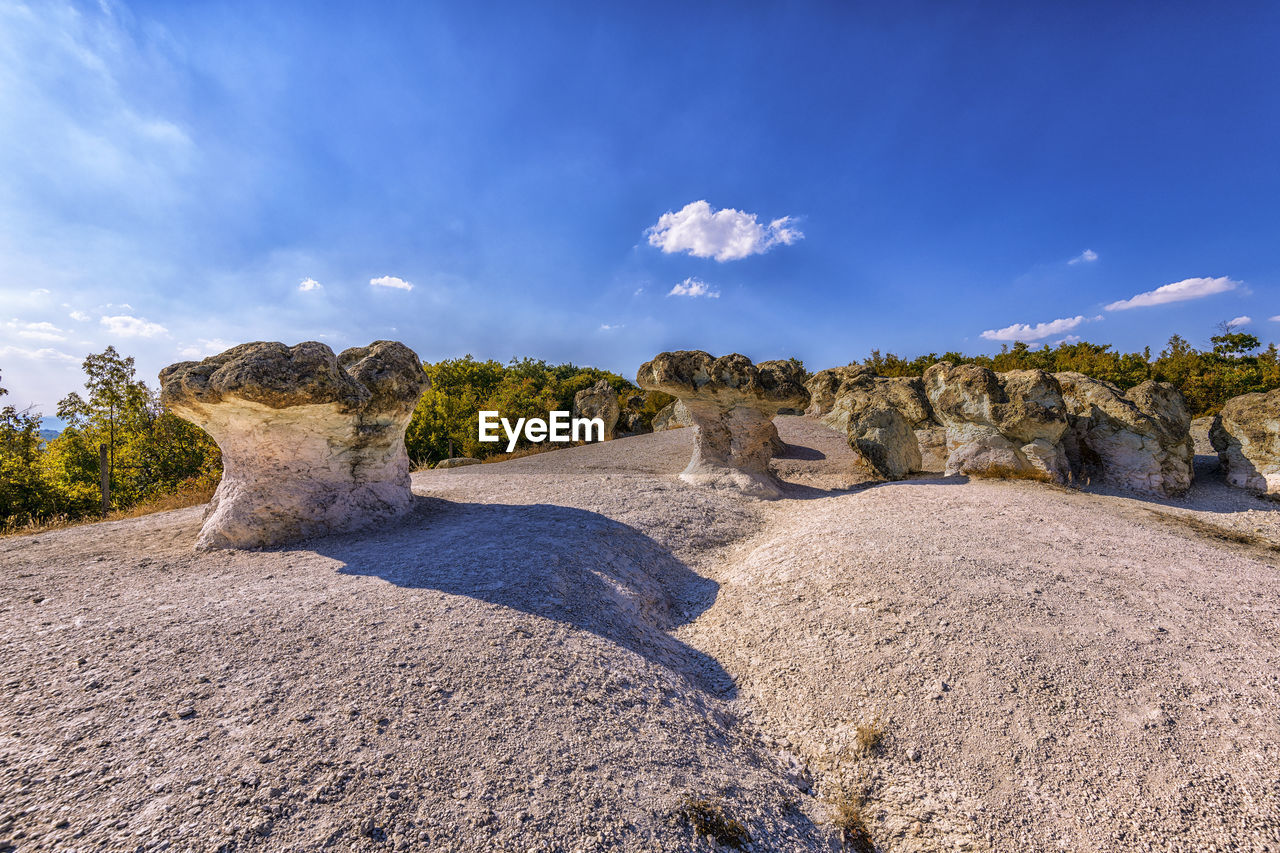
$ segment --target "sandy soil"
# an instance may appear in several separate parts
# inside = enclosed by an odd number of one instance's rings
[[[487,465],[415,474],[416,514],[397,527],[269,551],[194,555],[201,508],[0,541],[0,850],[393,850],[632,851],[717,849],[690,826],[687,802],[706,801],[744,824],[754,850],[839,850],[830,802],[850,792],[866,796],[864,814],[878,850],[1280,850],[1280,518],[1276,506],[1223,485],[1209,456],[1198,459],[1198,483],[1184,500],[1157,502],[1116,493],[929,476],[887,485],[860,485],[840,435],[802,417],[778,419],[791,451],[774,465],[790,484],[784,500],[765,502],[678,483],[693,437],[684,429]],[[879,720],[881,745],[859,750],[856,728]]]

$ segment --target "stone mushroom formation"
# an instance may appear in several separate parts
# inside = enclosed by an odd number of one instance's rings
[[[772,419],[782,409],[802,409],[808,404],[808,393],[801,383],[803,377],[796,365],[787,361],[768,361],[755,365],[744,355],[734,354],[716,358],[703,351],[664,352],[642,365],[637,374],[637,383],[642,389],[674,395],[684,406],[697,430],[693,456],[680,479],[693,484],[732,488],[760,497],[776,497],[782,493],[767,465],[781,445]]]
[[[404,433],[417,402],[430,383],[415,353],[399,342],[379,341],[365,347],[348,349],[336,356],[326,344],[308,341],[291,347],[275,342],[246,343],[199,362],[176,363],[160,371],[161,401],[172,412],[208,431],[222,450],[224,471],[196,544],[197,550],[267,547],[314,536],[350,531],[396,518],[409,510],[412,500]]]
[[[1219,415],[1215,416],[1210,429],[1210,437],[1213,448],[1217,453],[1229,483],[1235,486],[1273,495],[1280,494],[1280,388],[1266,393],[1251,393],[1238,396],[1227,401]]]

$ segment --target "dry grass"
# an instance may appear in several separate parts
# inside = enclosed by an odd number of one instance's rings
[[[878,715],[869,722],[860,724],[856,727],[855,736],[855,747],[858,755],[870,755],[876,752],[882,744],[886,735],[886,731]]]
[[[871,837],[865,814],[865,797],[860,791],[853,789],[844,789],[829,802],[832,808],[832,823],[840,832],[842,849],[856,853],[875,853],[875,845]]]
[[[728,814],[723,804],[715,800],[689,797],[683,802],[678,813],[691,824],[697,834],[701,836],[709,836],[718,844],[744,850],[744,846],[751,843],[750,835],[742,823]]]
[[[487,464],[507,461],[554,451],[570,445],[559,443],[544,442],[514,451],[510,453],[494,455],[483,459],[483,463]]]
[[[1167,524],[1188,529],[1202,537],[1215,541],[1247,546],[1280,554],[1280,545],[1268,538],[1250,532],[1238,530],[1212,523],[1191,515],[1148,510],[1149,513]]]
[[[61,515],[38,521],[28,521],[24,523],[0,525],[0,538],[30,535],[106,521],[116,521],[208,503],[216,489],[216,484],[201,484],[186,487],[179,490],[127,508],[112,511],[105,518],[91,517],[73,518]]]

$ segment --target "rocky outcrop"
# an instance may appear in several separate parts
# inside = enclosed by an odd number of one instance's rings
[[[820,371],[805,385],[811,394],[811,403],[806,414],[820,417],[823,422],[847,435],[851,447],[858,453],[862,467],[873,476],[886,479],[899,479],[914,471],[923,470],[923,459],[916,431],[937,427],[922,381],[915,377],[876,377],[865,367],[851,366]]]
[[[632,435],[642,433],[646,431],[643,420],[646,398],[645,394],[631,394],[623,401],[618,421],[615,430],[615,436],[623,434]]]
[[[808,404],[808,393],[801,383],[802,373],[792,361],[767,361],[757,365],[738,353],[717,359],[702,351],[665,352],[640,367],[636,382],[642,388],[674,395],[684,404],[698,430],[693,457],[680,479],[693,484],[735,488],[759,497],[775,497],[781,492],[767,465],[776,450],[777,431],[771,420],[781,408],[802,409]]]
[[[572,413],[574,418],[600,418],[604,424],[604,440],[614,439],[614,432],[618,422],[621,409],[619,405],[617,394],[607,380],[601,379],[589,388],[580,391],[575,394]]]
[[[1194,445],[1190,434],[1191,416],[1185,400],[1175,387],[1167,383],[1147,381],[1125,392],[1110,383],[1072,371],[1053,374],[1059,385],[1068,415],[1069,427],[1064,440],[1073,479],[1077,481],[1104,482],[1130,490],[1164,496],[1177,496],[1186,492],[1193,479]]]
[[[1069,476],[1069,464],[1060,440],[1068,428],[1065,404],[1057,381],[1051,375],[1039,370],[1012,371],[1000,374],[976,365],[940,362],[927,369],[922,380],[936,419],[947,429],[948,455],[944,471],[947,475],[962,474],[980,477],[1017,477],[1065,483]]]
[[[945,470],[948,455],[947,444],[947,429],[935,423],[928,426],[918,428],[914,430],[921,459],[919,470],[929,472],[941,472]]]
[[[1210,439],[1230,484],[1266,494],[1280,494],[1280,388],[1264,393],[1254,393],[1238,396],[1228,400],[1210,427]]]
[[[482,464],[482,460],[470,457],[453,457],[442,460],[435,465],[433,470],[451,469]]]
[[[429,382],[415,353],[399,342],[378,341],[367,347],[348,349],[337,356],[323,343],[306,342],[290,348],[281,343],[247,343],[202,361],[176,363],[161,371],[161,402],[174,413],[207,430],[222,450],[224,472],[196,544],[197,549],[269,547],[309,537],[353,530],[397,518],[411,507],[412,498],[403,435],[416,403]]]
[[[828,414],[834,406],[841,384],[847,381],[863,375],[872,375],[870,368],[852,364],[847,366],[826,369],[813,374],[804,384],[810,395],[810,402],[803,414],[812,417],[822,417]]]
[[[691,414],[683,402],[677,399],[659,411],[652,420],[652,430],[656,432],[693,426],[694,424]]]

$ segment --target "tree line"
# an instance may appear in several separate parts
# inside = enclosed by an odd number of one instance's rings
[[[100,514],[100,447],[106,447],[112,510],[121,511],[174,496],[190,496],[192,502],[205,501],[221,477],[221,456],[215,443],[200,429],[161,408],[157,392],[135,377],[134,359],[109,348],[84,359],[85,392],[73,392],[59,402],[56,412],[67,426],[55,439],[41,437],[41,413],[8,405],[0,410],[0,531],[57,519],[75,520]],[[432,386],[418,402],[405,436],[406,449],[414,465],[425,466],[456,455],[485,459],[504,452],[505,445],[478,442],[478,412],[492,409],[509,418],[546,418],[552,410],[571,410],[575,394],[603,379],[614,389],[631,428],[647,431],[654,415],[673,398],[641,391],[625,378],[605,370],[528,358],[502,363],[468,356],[423,364]],[[1034,348],[1022,343],[1004,346],[997,355],[927,354],[908,359],[875,350],[862,363],[883,376],[920,375],[937,360],[978,363],[998,371],[1037,368],[1052,372],[1075,371],[1128,388],[1150,379],[1171,382],[1186,396],[1194,415],[1212,414],[1234,395],[1280,388],[1280,359],[1274,342],[1263,349],[1260,339],[1222,323],[1209,348],[1202,351],[1175,334],[1160,353],[1121,353],[1110,346],[1078,341]]]

